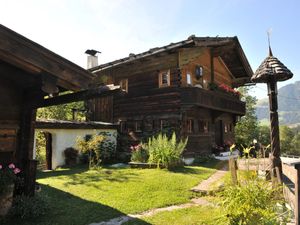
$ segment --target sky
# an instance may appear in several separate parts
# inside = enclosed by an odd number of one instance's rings
[[[300,0],[205,0],[92,0],[0,0],[0,20],[1,24],[44,46],[52,51],[85,68],[87,55],[83,53],[88,49],[95,49],[102,52],[99,56],[100,64],[128,56],[131,53],[141,53],[152,48],[187,39],[192,34],[201,37],[212,36],[237,36],[249,62],[254,72],[268,54],[267,30],[271,30],[271,44],[274,56],[282,62],[294,73],[294,77],[287,81],[278,83],[278,87],[300,80],[300,62],[299,58],[300,46]],[[251,93],[259,99],[267,96],[265,83],[253,88]]]

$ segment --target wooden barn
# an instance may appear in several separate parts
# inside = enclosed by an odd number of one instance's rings
[[[211,153],[212,147],[216,145],[220,146],[234,142],[234,127],[240,116],[245,115],[245,103],[240,100],[239,94],[234,88],[249,82],[250,78],[253,73],[237,37],[196,37],[192,35],[186,40],[149,50],[140,54],[131,54],[127,57],[91,68],[90,71],[97,75],[94,85],[102,83],[120,85],[122,89],[126,91],[127,95],[121,98],[109,97],[95,99],[89,102],[89,119],[93,121],[100,121],[116,123],[120,123],[120,131],[125,134],[134,132],[137,137],[169,127],[176,129],[183,136],[188,136],[189,140],[186,153],[196,154]]]
[[[0,24],[0,164],[3,165],[12,162],[16,163],[21,169],[21,173],[25,180],[24,192],[29,195],[33,194],[35,178],[36,163],[33,159],[33,136],[36,108],[42,107],[70,102],[108,94],[108,88],[93,89],[84,91],[79,90],[86,88],[94,76],[92,73],[78,66],[64,58],[54,53],[40,45],[5,27]],[[67,91],[65,90],[79,91],[74,93],[58,96],[59,92]]]

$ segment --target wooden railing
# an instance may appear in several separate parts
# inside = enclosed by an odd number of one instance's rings
[[[295,218],[295,223],[296,225],[300,225],[300,205],[299,207],[300,199],[300,162],[294,162],[290,163],[282,163],[283,175],[283,179],[284,187],[283,189],[285,201],[289,203],[294,212]]]
[[[181,101],[182,105],[196,105],[198,106],[216,110],[221,111],[238,114],[239,115],[244,115],[246,109],[245,102],[240,101],[238,96],[234,96],[230,94],[224,93],[218,91],[214,91],[206,90],[201,88],[189,87],[185,87],[187,88],[182,88],[180,89],[181,95]]]

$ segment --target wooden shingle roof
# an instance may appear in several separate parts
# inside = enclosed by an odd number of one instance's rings
[[[136,54],[131,53],[128,57],[123,58],[110,62],[106,63],[90,69],[91,72],[96,73],[100,71],[132,63],[135,61],[163,53],[168,52],[173,52],[180,48],[197,47],[205,47],[212,48],[223,60],[233,75],[237,78],[248,78],[249,81],[253,73],[252,69],[236,36],[234,37],[196,37],[193,35],[187,39],[182,41],[159,47],[152,48],[142,53]]]
[[[257,83],[266,83],[270,81],[271,79],[277,81],[284,81],[293,77],[293,74],[280,60],[273,56],[271,49],[270,47],[269,49],[269,56],[265,58],[265,59],[261,64],[254,74],[251,78],[251,81]]]

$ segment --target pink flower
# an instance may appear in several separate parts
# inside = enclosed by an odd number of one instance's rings
[[[16,168],[14,164],[12,162],[11,165],[10,163],[8,167],[11,169],[15,169]]]
[[[17,174],[21,172],[22,171],[18,168],[14,168],[13,172],[15,173],[13,174]]]
[[[4,168],[3,167],[0,163],[0,169]]]

